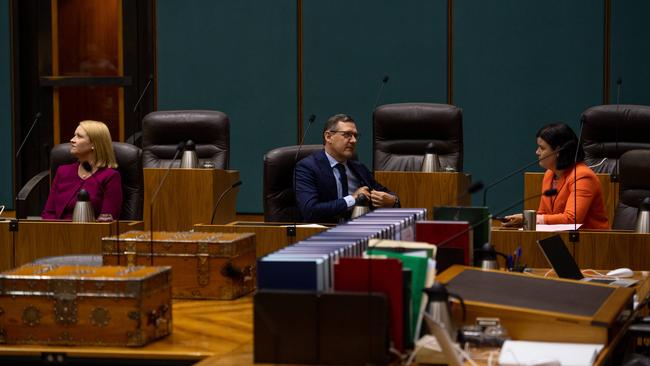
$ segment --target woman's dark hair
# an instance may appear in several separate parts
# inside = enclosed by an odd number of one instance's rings
[[[574,158],[576,162],[580,162],[584,160],[584,151],[581,143],[578,147],[578,138],[572,129],[565,123],[558,122],[549,124],[540,128],[535,137],[541,138],[553,149],[561,149],[558,153],[556,168],[559,170],[563,170],[571,167],[574,163]],[[576,157],[576,147],[577,149],[577,160]]]

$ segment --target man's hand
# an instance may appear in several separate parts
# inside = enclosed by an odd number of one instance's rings
[[[396,201],[396,197],[388,193],[380,191],[373,190],[370,195],[371,200],[374,207],[380,208],[381,207],[385,207],[392,208]]]
[[[358,200],[359,196],[363,195],[370,200],[371,196],[371,194],[369,189],[367,186],[363,186],[359,188],[352,194],[352,197],[356,200]]]

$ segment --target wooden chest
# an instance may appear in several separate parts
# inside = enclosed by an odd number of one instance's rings
[[[254,289],[256,267],[255,233],[166,232],[154,232],[152,241],[148,231],[131,231],[118,236],[102,238],[103,265],[138,265],[171,266],[173,271],[172,294],[174,298],[234,299],[250,292]]]
[[[171,269],[167,267],[124,267],[60,266],[28,264],[0,274],[0,344],[88,345],[97,346],[141,346],[171,333],[172,325],[171,296]]]

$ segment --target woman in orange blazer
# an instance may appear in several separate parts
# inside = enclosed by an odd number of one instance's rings
[[[551,189],[556,189],[558,193],[554,196],[542,196],[537,214],[537,224],[572,224],[576,222],[586,229],[609,229],[600,183],[594,172],[583,163],[584,153],[582,146],[578,146],[578,140],[573,130],[567,125],[563,123],[552,123],[541,128],[536,134],[537,146],[536,154],[539,160],[539,165],[546,169],[542,185],[542,192]],[[520,226],[522,222],[522,214],[518,214],[505,217],[509,220],[504,226]]]

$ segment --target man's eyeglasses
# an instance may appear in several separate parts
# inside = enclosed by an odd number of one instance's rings
[[[360,134],[352,132],[346,131],[330,130],[327,132],[336,133],[341,133],[344,138],[349,140],[350,139],[354,136],[354,138],[358,140],[358,139],[360,136]]]

